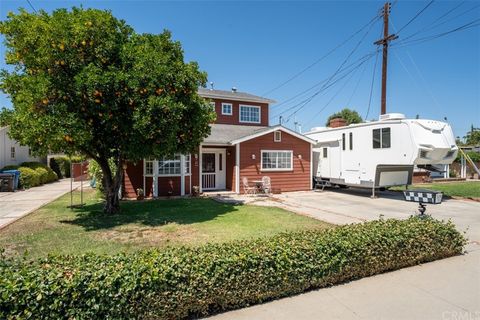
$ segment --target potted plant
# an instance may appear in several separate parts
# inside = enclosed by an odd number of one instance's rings
[[[193,186],[192,189],[192,196],[197,197],[199,196],[200,192],[199,186]]]
[[[140,188],[139,188],[135,191],[137,191],[137,200],[144,200],[144,190]]]

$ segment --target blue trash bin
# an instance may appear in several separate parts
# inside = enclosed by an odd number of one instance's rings
[[[3,173],[13,174],[14,176],[14,190],[17,190],[19,185],[20,171],[18,170],[4,170]]]

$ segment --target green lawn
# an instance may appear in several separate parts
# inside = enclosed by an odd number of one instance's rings
[[[143,202],[129,201],[122,203],[122,213],[115,216],[106,216],[101,212],[102,204],[93,191],[89,191],[84,195],[87,204],[82,208],[71,210],[66,207],[70,204],[69,194],[55,201],[0,231],[0,248],[5,248],[7,255],[23,254],[26,250],[29,257],[35,258],[45,256],[50,253],[75,254],[88,252],[103,253],[116,253],[122,251],[130,251],[148,247],[161,247],[167,245],[196,245],[208,242],[219,242],[273,235],[282,231],[318,228],[328,228],[333,226],[326,223],[277,208],[254,206],[235,206],[227,204],[221,204],[209,199],[183,199],[148,201]]]
[[[464,181],[466,182],[450,182],[427,184],[417,184],[410,187],[409,189],[428,189],[435,190],[443,192],[446,196],[473,198],[480,198],[480,182]],[[396,190],[404,190],[404,187],[400,187]]]

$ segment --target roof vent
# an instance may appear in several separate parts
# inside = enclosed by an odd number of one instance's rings
[[[236,87],[232,87],[231,91],[234,93],[238,92],[237,91],[237,88]]]
[[[379,121],[395,120],[398,120],[405,119],[405,115],[400,113],[390,113],[381,115],[380,114]]]
[[[214,82],[210,82],[210,86],[211,86],[210,90],[213,90],[214,88]]]

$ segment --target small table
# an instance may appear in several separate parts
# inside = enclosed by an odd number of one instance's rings
[[[255,186],[257,190],[257,192],[264,192],[263,187],[263,181],[261,180],[253,180],[253,183],[255,183]]]

